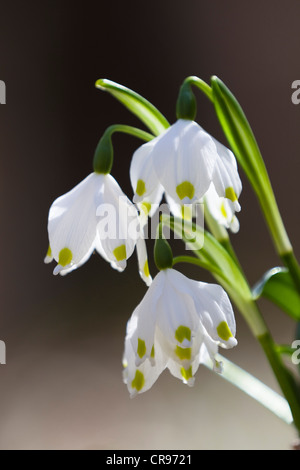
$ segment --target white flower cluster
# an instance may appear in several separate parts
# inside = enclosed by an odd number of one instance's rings
[[[172,268],[164,269],[156,276],[153,282],[149,272],[146,247],[142,232],[148,216],[152,216],[164,196],[173,214],[180,217],[192,217],[193,211],[185,211],[186,206],[192,207],[205,199],[207,208],[218,223],[235,232],[240,228],[235,213],[241,209],[238,200],[242,187],[238,173],[236,161],[231,151],[218,142],[193,121],[179,118],[176,123],[160,135],[137,149],[133,156],[130,169],[130,178],[134,193],[133,203],[127,198],[114,178],[109,174],[93,172],[72,190],[55,200],[50,208],[48,222],[49,248],[45,262],[57,261],[54,273],[64,275],[84,264],[95,250],[117,270],[123,271],[130,256],[137,249],[140,275],[149,288],[144,298],[135,310],[128,323],[124,356],[124,380],[132,396],[149,389],[166,366],[173,375],[189,385],[193,384],[195,373],[200,363],[210,357],[213,361],[219,346],[229,348],[236,345],[234,315],[229,299],[222,287],[190,280]],[[114,226],[113,234],[106,228]],[[215,362],[215,368],[220,370],[220,365]]]

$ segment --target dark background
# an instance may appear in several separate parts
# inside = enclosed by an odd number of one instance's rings
[[[299,47],[300,4],[297,0],[279,1],[166,1],[152,2],[131,1],[123,2],[2,2],[0,20],[0,79],[6,82],[8,103],[0,107],[1,292],[0,337],[7,345],[7,366],[0,366],[0,448],[5,449],[193,449],[288,449],[294,437],[293,430],[236,389],[202,367],[197,374],[195,388],[188,389],[166,371],[151,390],[131,401],[121,377],[121,362],[126,321],[146,290],[137,273],[135,254],[122,275],[112,270],[97,254],[79,270],[64,278],[51,276],[54,265],[44,266],[43,260],[47,247],[47,212],[53,200],[70,189],[92,171],[93,152],[107,125],[118,123],[140,125],[136,118],[109,95],[96,89],[94,83],[99,78],[109,78],[137,91],[157,106],[170,122],[175,121],[175,104],[179,87],[186,75],[196,75],[207,81],[211,75],[218,75],[234,93],[242,105],[255,133],[268,168],[281,212],[296,253],[300,257],[299,193],[300,107],[291,103],[292,82],[300,78]],[[279,263],[258,205],[242,171],[241,231],[231,239],[252,285],[268,268]],[[240,315],[236,311],[239,346],[227,356],[278,390],[267,362]],[[119,135],[114,137],[115,161],[112,172],[128,196],[132,196],[128,172],[131,155],[140,142],[129,136]],[[294,324],[274,307],[264,302],[265,316],[277,341],[292,343]],[[204,95],[196,91],[198,106],[197,122],[226,144],[212,107]],[[212,281],[208,273],[191,269],[183,271],[195,278]]]

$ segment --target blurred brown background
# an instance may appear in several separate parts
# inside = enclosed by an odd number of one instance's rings
[[[194,388],[190,389],[165,372],[150,391],[131,401],[121,376],[121,361],[126,323],[133,309],[142,298],[145,288],[137,273],[135,254],[122,275],[114,271],[96,254],[79,270],[64,278],[52,276],[53,266],[43,265],[43,258],[47,249],[47,211],[53,200],[73,187],[92,170],[92,157],[99,138],[107,126],[114,123],[139,124],[116,100],[93,87],[97,78],[109,78],[136,90],[156,105],[172,123],[175,119],[175,104],[179,86],[187,75],[197,75],[205,80],[216,74],[229,86],[241,103],[253,128],[267,165],[282,213],[296,253],[300,257],[299,193],[300,107],[291,103],[291,83],[300,77],[299,46],[300,3],[296,0],[235,1],[169,0],[149,2],[52,2],[2,2],[0,16],[0,77],[7,85],[7,104],[0,107],[0,178],[1,230],[0,337],[7,345],[7,366],[0,366],[0,449],[288,449],[295,436],[293,430],[236,389],[202,367],[198,371]],[[232,241],[252,285],[266,269],[279,264],[255,198],[242,172],[244,187],[242,195],[241,230]],[[238,347],[226,356],[278,390],[267,362],[237,311]],[[128,169],[132,153],[140,143],[129,136],[115,136],[115,161],[112,173],[131,197]],[[266,301],[262,306],[276,341],[292,343],[294,323]],[[197,92],[199,123],[221,141],[225,141],[211,106],[204,96]],[[196,279],[212,280],[207,273],[191,269],[183,271]]]

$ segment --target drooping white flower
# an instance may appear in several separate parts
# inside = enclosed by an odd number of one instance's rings
[[[215,163],[215,145],[209,135],[194,122],[180,119],[162,134],[156,138],[140,147],[133,156],[130,173],[132,186],[135,193],[134,202],[146,201],[151,203],[159,203],[163,189],[167,195],[180,204],[189,204],[201,198],[210,185]]]
[[[176,216],[180,215],[190,219],[194,211],[188,208],[195,203],[200,202],[212,184],[218,196],[226,199],[234,211],[241,210],[238,200],[242,187],[238,173],[236,161],[232,152],[202,129],[195,121],[180,119],[161,135],[137,149],[133,156],[130,171],[131,182],[134,192],[134,202],[138,203],[140,208],[143,203],[147,205],[149,213],[153,203],[157,208],[164,190],[166,198],[171,210]]]
[[[214,359],[219,347],[232,348],[238,343],[235,338],[236,328],[233,310],[227,295],[221,286],[190,280],[179,272],[173,269],[164,269],[156,276],[141,303],[137,306],[128,323],[125,341],[125,348],[123,362],[124,368],[123,377],[131,396],[144,392],[152,386],[166,366],[173,375],[189,385],[194,385],[194,376],[200,363],[207,361],[207,355],[214,361],[216,370],[219,370],[219,365]]]
[[[49,250],[44,262],[49,262],[54,258],[58,263],[54,270],[54,274],[66,274],[77,268],[86,262],[95,249],[118,270],[123,270],[126,266],[126,261],[131,255],[136,245],[136,234],[133,227],[138,225],[138,215],[135,207],[124,194],[115,179],[111,175],[92,173],[70,191],[54,201],[49,211],[48,224]]]
[[[239,222],[235,214],[235,210],[234,205],[229,199],[223,197],[219,197],[217,193],[213,184],[212,184],[207,192],[204,197],[206,205],[205,210],[208,210],[213,218],[221,225],[235,233],[239,232]]]

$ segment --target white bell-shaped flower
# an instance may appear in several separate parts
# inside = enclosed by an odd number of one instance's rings
[[[194,121],[179,118],[176,122],[161,135],[137,149],[133,156],[130,171],[131,182],[134,192],[134,202],[138,203],[139,207],[144,203],[151,217],[150,211],[153,205],[158,206],[164,192],[172,212],[176,215],[182,214],[185,218],[191,217],[193,212],[189,209],[191,205],[200,201],[213,183],[218,196],[227,200],[234,212],[241,210],[238,200],[242,187],[238,173],[236,160],[232,152],[211,136]],[[188,206],[187,210],[183,210],[183,206]]]
[[[58,263],[54,270],[54,274],[66,274],[77,268],[86,262],[95,249],[118,270],[123,270],[126,265],[126,261],[131,255],[135,247],[137,237],[136,228],[139,224],[137,210],[124,194],[118,184],[112,176],[107,174],[92,173],[70,191],[54,201],[49,212],[48,223],[49,249],[44,262],[50,262],[53,258]]]
[[[124,368],[123,377],[131,396],[146,391],[151,387],[163,370],[167,367],[173,375],[189,385],[194,385],[194,376],[201,362],[205,362],[208,356],[214,361],[215,369],[219,370],[220,366],[214,359],[219,347],[232,348],[238,343],[235,338],[236,328],[233,310],[227,295],[221,286],[190,280],[179,272],[173,269],[163,269],[154,279],[141,303],[137,306],[128,323],[126,336],[123,362]]]
[[[206,203],[205,210],[208,210],[213,218],[221,225],[230,230],[234,233],[238,233],[240,227],[239,222],[235,214],[235,208],[233,202],[227,198],[219,197],[217,193],[213,184],[212,184],[207,192],[204,197],[205,203]]]

